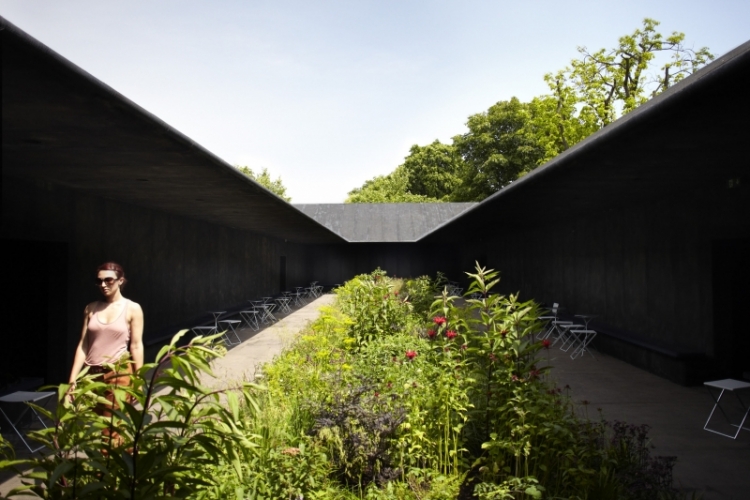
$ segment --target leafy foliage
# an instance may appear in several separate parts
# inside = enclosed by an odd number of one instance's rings
[[[42,498],[56,499],[119,498],[186,498],[216,484],[216,478],[209,473],[211,466],[220,461],[237,467],[249,457],[253,444],[244,430],[240,410],[240,397],[247,404],[254,404],[247,384],[225,393],[202,388],[198,375],[201,371],[210,373],[209,361],[222,353],[210,345],[216,337],[195,338],[185,347],[176,347],[183,330],[159,354],[155,363],[145,364],[132,378],[132,386],[112,386],[90,375],[82,374],[72,392],[72,403],[66,395],[70,386],[63,384],[58,388],[59,400],[54,414],[38,405],[33,408],[55,423],[52,427],[31,432],[30,437],[53,451],[49,455],[36,457],[17,463],[32,468],[22,475],[25,485],[12,493],[30,491]],[[113,390],[116,403],[112,417],[97,415],[96,406],[110,404],[102,395],[108,390]],[[117,373],[125,373],[123,366],[116,366]],[[121,439],[107,438],[118,433]],[[226,398],[226,402],[220,401],[220,394]]]
[[[337,289],[339,304],[344,314],[351,318],[352,323],[349,332],[353,342],[360,346],[381,336],[393,334],[406,328],[410,311],[410,304],[399,296],[392,281],[386,278],[385,273],[378,269],[370,275],[361,275],[356,277]]]
[[[250,167],[244,166],[237,166],[236,168],[242,173],[255,181],[270,191],[286,201],[291,203],[291,197],[287,196],[285,187],[282,182],[281,177],[277,177],[274,181],[271,176],[271,175],[265,167],[256,174]]]
[[[458,175],[463,160],[455,145],[444,144],[437,140],[430,144],[425,146],[413,145],[401,168],[408,172],[408,181],[407,188],[408,192],[435,200],[448,201],[452,199],[452,194],[458,187],[461,182]]]
[[[416,315],[425,317],[429,314],[431,306],[436,296],[438,295],[439,285],[438,281],[432,279],[428,276],[422,276],[415,278],[406,280],[404,288],[405,298],[412,306],[413,310]]]
[[[433,202],[440,201],[421,194],[415,194],[410,191],[410,173],[402,166],[397,168],[390,174],[383,176],[377,176],[370,180],[366,181],[362,187],[354,189],[348,193],[345,203],[416,203]]]
[[[534,339],[540,327],[536,302],[494,293],[500,273],[478,266],[468,277],[467,299],[438,291],[445,278],[393,279],[380,269],[354,278],[338,289],[336,306],[326,307],[289,348],[260,371],[266,387],[242,383],[224,394],[201,387],[198,375],[222,351],[199,337],[186,347],[176,348],[177,338],[157,356],[157,361],[135,374],[133,387],[115,390],[119,408],[111,418],[100,417],[93,409],[108,386],[85,374],[79,381],[72,404],[63,399],[68,386],[61,386],[58,410],[49,416],[56,426],[32,434],[55,453],[19,463],[0,440],[1,467],[27,464],[35,468],[25,474],[28,489],[45,498],[122,498],[351,499],[485,499],[580,498],[650,500],[680,498],[672,487],[673,457],[652,457],[646,427],[580,417],[567,393],[551,382],[544,344]],[[123,435],[122,442],[103,438],[103,430]]]
[[[615,48],[592,51],[579,46],[580,59],[574,59],[566,68],[544,75],[551,92],[524,103],[515,98],[494,104],[486,111],[470,116],[466,124],[469,132],[453,137],[451,145],[437,141],[425,146],[413,145],[403,164],[390,174],[378,177],[350,192],[349,202],[371,202],[480,201],[609,124],[620,116],[631,111],[702,67],[714,57],[706,47],[696,50],[684,46],[685,34],[677,32],[665,36],[657,32],[658,21],[646,17],[642,26],[631,34],[620,37]]]
[[[324,498],[457,498],[459,494],[481,498],[628,498],[638,484],[659,484],[652,491],[669,499],[671,491],[671,459],[651,458],[638,436],[635,440],[603,421],[594,422],[578,417],[568,396],[549,382],[543,344],[533,338],[539,328],[537,304],[520,300],[517,295],[503,296],[492,293],[499,280],[499,273],[479,267],[469,277],[468,294],[478,294],[476,299],[461,299],[444,292],[435,299],[436,283],[427,277],[404,281],[390,278],[381,270],[354,278],[339,289],[336,307],[325,309],[308,334],[274,363],[265,367],[272,407],[294,408],[295,432],[303,433],[330,458],[331,475],[317,477],[318,488],[304,494]],[[429,316],[418,310],[415,289],[431,299]]]
[[[666,38],[656,31],[659,21],[645,18],[642,29],[636,29],[633,34],[620,37],[615,48],[591,52],[585,47],[579,47],[578,51],[584,57],[571,61],[571,66],[558,73],[557,78],[572,88],[581,103],[595,114],[601,127],[616,119],[619,111],[626,113],[667,89],[714,58],[705,46],[697,51],[683,46],[685,35],[676,31]],[[652,64],[662,52],[669,59],[655,71]]]
[[[499,102],[490,107],[488,111],[470,116],[467,123],[468,132],[453,138],[454,147],[464,160],[458,174],[462,181],[459,188],[453,197],[456,201],[480,201],[530,171],[537,166],[544,155],[536,134],[529,126],[531,117],[529,104],[521,103],[515,96],[512,100]]]
[[[316,412],[315,424],[311,432],[327,447],[332,458],[335,472],[346,485],[359,485],[373,483],[382,485],[399,477],[400,472],[394,463],[394,458],[391,454],[391,442],[395,437],[398,427],[405,421],[405,412],[400,408],[393,410],[384,409],[372,391],[373,387],[365,383],[343,393],[334,394],[334,400],[320,407]]]

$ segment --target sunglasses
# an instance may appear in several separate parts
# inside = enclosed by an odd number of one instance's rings
[[[108,277],[106,278],[101,279],[97,278],[94,278],[94,284],[97,286],[101,286],[104,284],[108,285],[106,286],[110,286],[119,278]]]

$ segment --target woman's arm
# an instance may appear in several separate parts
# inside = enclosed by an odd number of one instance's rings
[[[142,339],[144,324],[144,318],[142,309],[138,303],[131,302],[130,312],[131,310],[130,328],[131,332],[130,347],[130,352],[134,365],[135,370],[139,369],[143,366],[144,358],[144,348]]]
[[[83,347],[86,340],[87,329],[91,311],[91,303],[85,307],[84,313],[83,324],[81,336],[75,350],[73,363],[69,379],[69,384],[75,384],[76,379],[82,368],[86,358],[86,355]]]

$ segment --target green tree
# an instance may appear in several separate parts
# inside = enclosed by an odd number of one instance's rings
[[[443,144],[438,141],[426,146],[413,146],[403,165],[391,174],[373,179],[350,193],[350,200],[361,199],[368,202],[415,201],[480,201],[609,124],[623,114],[631,111],[698,69],[714,58],[706,47],[694,50],[684,46],[685,35],[676,31],[666,37],[656,31],[659,22],[646,17],[642,27],[619,39],[616,47],[591,52],[585,47],[577,48],[582,57],[558,72],[544,75],[551,93],[537,97],[528,103],[522,103],[515,98],[497,103],[484,112],[470,116],[467,123],[469,130],[466,134],[455,136],[452,144]]]
[[[249,167],[245,166],[235,166],[239,171],[278,196],[288,202],[291,202],[291,197],[286,195],[286,188],[282,182],[281,177],[277,177],[274,181],[271,177],[271,175],[265,167],[257,174]]]
[[[463,161],[455,147],[449,144],[443,144],[438,139],[431,144],[424,146],[413,145],[402,167],[408,174],[407,190],[411,193],[443,201],[449,200],[460,182],[458,177]]]
[[[480,201],[536,167],[544,156],[544,150],[531,124],[531,106],[514,97],[510,100],[498,102],[486,111],[469,117],[467,124],[469,130],[466,134],[453,137],[454,146],[463,159],[462,169],[459,175],[461,183],[452,198],[457,201]]]
[[[553,91],[551,95],[540,96],[533,99],[529,104],[530,120],[527,125],[530,133],[537,137],[539,144],[544,149],[544,155],[539,164],[545,163],[595,132],[600,128],[595,114],[587,107],[580,106],[579,101],[573,89],[562,84],[559,74],[554,76],[549,75],[545,77]]]
[[[390,174],[382,176],[377,176],[372,179],[365,182],[362,187],[356,188],[349,192],[345,203],[408,203],[435,202],[439,200],[422,195],[413,194],[408,190],[409,178],[409,174],[403,166],[399,166]]]
[[[584,57],[572,61],[570,67],[564,69],[552,78],[547,79],[554,94],[556,86],[562,85],[572,88],[583,108],[587,108],[597,116],[600,127],[606,126],[622,114],[629,112],[670,87],[698,69],[714,58],[706,46],[696,51],[684,46],[685,33],[674,32],[666,38],[655,30],[660,22],[645,17],[642,29],[636,29],[633,34],[620,37],[617,46],[612,49],[601,49],[592,53],[585,47],[579,47],[578,51]],[[658,56],[667,57],[666,62],[655,68]]]

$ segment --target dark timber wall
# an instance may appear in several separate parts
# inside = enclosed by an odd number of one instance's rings
[[[417,243],[349,243],[338,245],[322,245],[309,248],[310,268],[315,279],[329,285],[343,282],[358,274],[368,273],[379,267],[387,271],[390,276],[413,277],[426,274],[434,275],[436,271],[444,271],[460,258],[460,249],[456,246],[443,248],[443,249]]]
[[[683,197],[609,208],[597,213],[578,216],[548,224],[535,220],[527,226],[504,227],[500,224],[487,232],[498,236],[480,238],[467,235],[457,267],[468,270],[476,260],[502,272],[500,291],[507,293],[520,291],[523,298],[532,298],[547,304],[558,302],[573,312],[599,315],[593,323],[597,329],[612,330],[614,336],[600,335],[598,345],[600,349],[678,382],[694,383],[712,371],[728,374],[726,364],[732,356],[728,351],[743,352],[744,357],[734,356],[732,372],[737,376],[749,368],[747,360],[750,350],[747,335],[740,335],[739,314],[728,309],[734,304],[746,303],[736,295],[742,292],[747,299],[747,285],[734,287],[735,296],[717,302],[725,309],[721,315],[714,312],[717,294],[729,294],[724,284],[716,291],[716,245],[746,249],[750,235],[750,199],[746,189],[731,189],[724,186],[693,193]],[[747,276],[748,255],[739,250],[731,254],[732,262],[722,259],[721,264],[733,274]]]
[[[253,233],[206,223],[83,194],[58,186],[32,183],[4,177],[2,188],[2,236],[4,248],[23,248],[23,241],[55,242],[56,248],[67,248],[67,268],[61,270],[58,265],[49,269],[50,283],[39,283],[38,292],[43,293],[50,289],[53,302],[67,301],[66,314],[56,311],[60,317],[52,320],[49,348],[53,364],[48,370],[48,382],[56,382],[67,376],[75,343],[81,332],[81,313],[86,303],[99,298],[92,284],[95,267],[106,260],[115,260],[123,265],[130,280],[124,294],[142,305],[145,315],[145,341],[147,345],[162,336],[187,326],[210,310],[239,304],[248,299],[279,293],[280,256],[286,256],[286,286],[307,284],[312,279],[304,247]],[[25,255],[21,254],[14,259],[28,266],[33,262],[23,262]],[[18,264],[6,258],[5,267]],[[28,296],[27,301],[34,302],[35,296]]]

